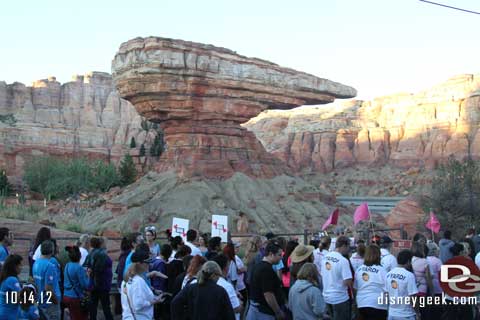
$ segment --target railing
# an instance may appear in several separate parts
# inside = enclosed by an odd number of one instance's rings
[[[338,202],[339,202],[345,205],[352,205],[357,206],[367,201],[369,208],[369,210],[374,213],[387,214],[396,206],[398,202],[404,200],[404,197],[359,197],[341,196],[336,198]]]

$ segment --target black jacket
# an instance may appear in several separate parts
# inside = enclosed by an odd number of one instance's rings
[[[204,284],[200,285],[197,283],[186,286],[180,293],[176,295],[171,304],[171,311],[172,319],[208,320],[235,320],[235,315],[227,293],[224,288],[223,288],[212,281],[208,281]]]

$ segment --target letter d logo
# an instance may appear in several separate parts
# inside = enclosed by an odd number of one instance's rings
[[[445,293],[452,297],[465,297],[472,296],[480,292],[480,271],[479,269],[472,260],[462,256],[457,256],[447,261],[444,265],[442,265],[439,273],[440,285]]]
[[[443,265],[441,266],[440,275],[440,279],[442,282],[451,283],[461,282],[465,281],[470,278],[471,273],[470,272],[469,268],[463,265],[455,265],[451,264],[453,265]],[[453,277],[449,277],[449,270],[451,269],[458,269],[462,271],[462,275],[456,275]]]

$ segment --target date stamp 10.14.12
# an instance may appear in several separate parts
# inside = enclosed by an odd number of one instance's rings
[[[5,300],[6,304],[38,304],[42,305],[47,304],[53,304],[53,294],[51,291],[41,292],[37,295],[32,291],[23,291],[19,292],[15,291],[6,291],[5,294]]]

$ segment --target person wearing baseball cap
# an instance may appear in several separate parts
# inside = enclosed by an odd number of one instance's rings
[[[133,253],[132,258],[132,263],[144,263],[148,264],[152,262],[153,260],[150,255],[150,252],[145,250],[137,250]]]
[[[381,264],[384,268],[387,273],[393,269],[397,267],[397,261],[396,257],[392,254],[390,252],[393,242],[393,241],[390,237],[386,236],[382,236],[380,240],[381,254]]]
[[[163,301],[164,297],[163,295],[155,296],[144,278],[144,274],[148,272],[150,262],[152,261],[149,250],[136,250],[132,255],[131,259],[132,263],[127,272],[121,287],[122,319],[133,319],[140,320],[153,319],[154,313],[154,305]]]

